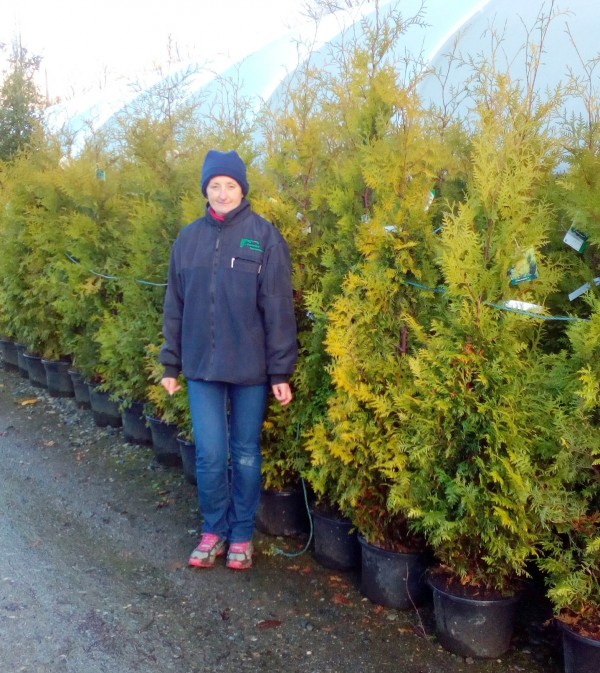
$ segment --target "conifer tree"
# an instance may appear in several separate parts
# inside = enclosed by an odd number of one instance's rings
[[[46,104],[34,80],[41,62],[41,57],[30,55],[18,36],[13,43],[10,57],[8,58],[9,68],[8,72],[4,73],[0,89],[0,160],[8,161],[14,158],[20,150],[27,146],[41,126],[43,112]]]
[[[321,505],[337,508],[351,519],[368,541],[394,550],[410,546],[405,518],[388,511],[387,501],[390,484],[383,471],[393,464],[400,470],[405,462],[397,437],[405,412],[395,404],[400,391],[411,384],[407,357],[418,345],[439,302],[416,286],[435,288],[440,277],[432,259],[438,242],[434,224],[440,202],[431,204],[432,189],[440,186],[449,169],[455,177],[460,171],[460,163],[451,154],[461,157],[460,145],[445,144],[437,125],[421,104],[416,89],[420,78],[405,64],[394,58],[400,35],[413,24],[409,22],[392,24],[398,32],[388,32],[376,23],[367,28],[367,48],[356,48],[347,64],[349,74],[341,89],[346,92],[344,126],[350,136],[351,156],[344,174],[335,174],[329,201],[338,218],[329,243],[323,243],[325,265],[330,257],[333,263],[326,270],[326,281],[313,296],[326,297],[328,287],[332,289],[325,317],[327,330],[324,341],[333,387],[324,416],[307,433],[311,467],[306,473]],[[355,186],[352,200],[343,175],[351,175],[363,191],[359,208]],[[361,92],[363,104],[350,107],[350,100]]]
[[[63,233],[61,220],[69,206],[69,200],[60,187],[58,164],[61,154],[61,147],[57,139],[39,133],[35,143],[35,149],[29,146],[17,155],[6,166],[3,176],[3,193],[6,203],[1,215],[0,233],[6,253],[0,262],[3,287],[2,311],[11,333],[23,343],[30,352],[51,359],[56,359],[67,352],[63,337],[62,315],[56,304],[61,301],[65,290],[64,277],[59,271],[64,259]]]
[[[359,33],[347,30],[334,46],[313,54],[294,74],[293,80],[277,100],[277,109],[264,111],[262,127],[267,168],[278,183],[276,221],[296,223],[288,228],[295,268],[294,286],[296,291],[301,355],[294,382],[297,393],[294,406],[284,412],[271,408],[268,418],[266,438],[271,446],[280,445],[280,450],[296,457],[294,467],[301,469],[307,458],[303,448],[303,436],[325,412],[327,399],[332,390],[329,370],[330,356],[325,347],[325,334],[332,310],[346,274],[358,264],[361,257],[360,233],[373,211],[373,193],[365,174],[383,170],[375,167],[376,161],[368,168],[366,154],[375,141],[388,133],[395,109],[403,104],[394,100],[397,92],[394,51],[406,29],[422,20],[420,16],[405,18],[394,9],[361,22]],[[279,465],[291,464],[283,455],[277,454],[276,460]],[[428,187],[424,187],[421,213],[427,201]],[[389,181],[399,177],[397,172],[384,178]]]
[[[506,74],[484,67],[479,71],[480,87],[476,100],[476,121],[472,135],[471,172],[465,200],[444,216],[438,262],[448,303],[410,363],[414,379],[414,392],[400,399],[409,414],[403,441],[412,471],[410,489],[393,486],[390,504],[394,509],[408,511],[450,573],[464,582],[505,591],[513,589],[516,578],[526,573],[529,560],[539,551],[544,527],[543,499],[560,498],[565,486],[556,467],[561,455],[552,420],[561,409],[548,373],[549,356],[544,352],[544,321],[534,317],[557,287],[558,271],[543,255],[555,214],[544,197],[544,189],[558,161],[557,142],[548,131],[548,120],[556,102],[535,100]]]
[[[563,140],[566,168],[556,180],[556,199],[563,217],[564,225],[560,232],[560,243],[572,262],[565,293],[570,292],[571,311],[579,318],[569,322],[567,331],[568,343],[565,347],[566,363],[561,391],[564,399],[564,413],[556,417],[555,428],[567,455],[568,499],[566,505],[552,513],[552,523],[539,564],[545,574],[549,597],[557,617],[584,636],[597,631],[600,619],[600,482],[597,475],[600,462],[600,436],[598,432],[598,421],[600,409],[600,372],[598,363],[600,342],[600,306],[597,286],[600,234],[598,180],[600,136],[598,94],[591,85],[594,63],[585,65],[590,79],[585,89],[572,82],[574,89],[580,93],[587,114],[585,118],[568,120],[564,126]],[[576,236],[567,247],[561,239],[566,231],[574,232]]]

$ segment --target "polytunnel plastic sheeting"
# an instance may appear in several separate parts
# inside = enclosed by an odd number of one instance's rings
[[[436,71],[447,74],[444,93],[439,77],[430,76],[422,83],[419,90],[424,100],[440,104],[452,89],[462,91],[471,72],[469,66],[459,64],[471,59],[476,62],[484,59],[491,63],[494,58],[497,71],[509,73],[513,81],[518,82],[525,89],[534,72],[527,72],[527,64],[532,55],[531,49],[526,49],[526,45],[539,45],[543,23],[551,12],[553,16],[544,35],[539,69],[535,75],[534,90],[543,98],[555,91],[560,84],[566,84],[572,75],[598,92],[600,70],[587,77],[584,66],[599,56],[596,34],[600,23],[597,17],[598,7],[596,0],[558,0],[554,1],[490,0],[483,3],[439,44],[430,57],[430,66]],[[563,107],[565,116],[586,114],[582,98],[566,97]],[[465,100],[459,107],[459,113],[464,116],[469,114],[471,101]],[[494,43],[498,47],[493,54]]]
[[[347,31],[352,30],[360,36],[362,29],[362,20],[366,17],[374,21],[377,10],[383,17],[391,10],[399,11],[406,21],[423,11],[424,26],[411,26],[403,37],[403,49],[416,57],[426,57],[447,34],[482,4],[482,0],[455,0],[451,4],[444,0],[380,0],[377,9],[373,1],[326,16],[316,25],[312,19],[300,20],[293,30],[274,36],[271,42],[239,58],[231,59],[225,55],[200,54],[194,63],[187,62],[168,76],[175,76],[196,67],[198,72],[190,77],[188,85],[190,98],[198,103],[198,115],[206,112],[214,101],[222,81],[230,79],[238,84],[240,94],[255,101],[255,105],[271,97],[275,102],[283,89],[292,81],[295,69],[310,55],[315,63],[328,64],[327,50],[340,44]],[[54,127],[67,126],[72,133],[83,133],[100,128],[111,121],[113,117],[140,94],[139,87],[134,88],[124,83],[103,90],[91,101],[89,95],[49,109],[47,117]],[[155,76],[149,83],[147,91],[162,84]],[[244,51],[236,44],[238,54]]]
[[[406,55],[448,76],[443,89],[437,76],[427,76],[418,88],[425,103],[442,104],[450,90],[463,91],[471,69],[452,60],[450,55],[460,56],[463,61],[486,59],[491,60],[494,42],[491,35],[501,36],[501,45],[495,53],[497,70],[510,72],[512,78],[525,82],[527,53],[524,47],[528,41],[534,44],[539,40],[539,18],[551,11],[557,15],[548,28],[535,88],[542,96],[567,78],[571,72],[582,78],[585,70],[579,58],[585,63],[596,57],[595,30],[599,23],[595,15],[596,0],[494,0],[380,0],[378,11],[382,17],[394,9],[407,21],[422,9],[422,25],[410,25],[399,42],[400,56]],[[189,79],[189,97],[197,103],[199,115],[206,113],[215,104],[223,80],[235,81],[240,95],[257,105],[265,100],[276,106],[287,86],[293,86],[294,70],[310,55],[312,65],[328,67],[332,64],[331,50],[341,49],[349,31],[360,39],[363,29],[362,19],[375,20],[374,2],[340,12],[323,18],[317,26],[310,20],[299,21],[292,31],[274,34],[272,40],[239,58],[199,54],[196,62],[182,65],[178,73],[196,67],[198,72]],[[57,126],[66,120],[71,131],[91,131],[107,123],[139,94],[124,85],[101,91],[96,100],[83,100],[49,110],[48,117]],[[565,112],[583,113],[582,101],[572,98],[566,102]],[[471,102],[466,98],[457,109],[462,116],[468,115]],[[599,77],[592,74],[588,86],[597,87]],[[161,84],[155,77],[146,90]],[[243,52],[243,46],[236,45],[238,54]]]

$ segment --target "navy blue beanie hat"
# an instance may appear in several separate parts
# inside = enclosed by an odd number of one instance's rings
[[[209,150],[207,154],[202,168],[201,187],[202,194],[206,196],[207,185],[212,178],[218,176],[226,176],[235,180],[240,185],[244,197],[249,192],[249,186],[246,173],[246,167],[243,161],[236,151],[232,150],[227,152],[223,152],[215,150]]]

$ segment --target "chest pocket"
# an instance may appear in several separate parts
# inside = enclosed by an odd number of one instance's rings
[[[252,259],[237,256],[231,258],[230,268],[235,272],[237,272],[258,275],[261,270],[261,261],[257,259]]]

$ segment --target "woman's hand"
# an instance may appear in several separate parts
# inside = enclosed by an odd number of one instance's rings
[[[169,377],[163,377],[161,380],[161,384],[165,389],[170,396],[181,390],[182,386],[178,382],[177,378]]]
[[[283,407],[288,404],[293,400],[293,395],[289,383],[280,383],[272,385],[272,391],[275,397],[280,403]]]

